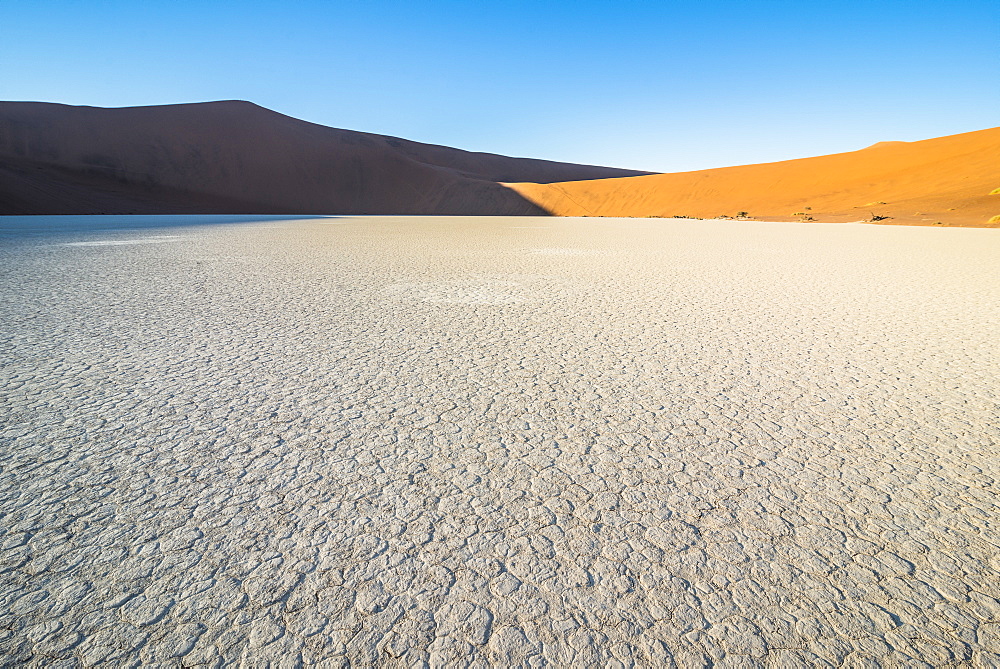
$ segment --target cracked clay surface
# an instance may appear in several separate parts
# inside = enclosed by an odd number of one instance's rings
[[[132,228],[70,220],[43,234],[45,219],[0,218],[0,665],[9,666],[220,666],[466,666],[723,667],[1000,665],[1000,410],[1000,234],[993,230],[605,219],[328,218],[174,225],[180,217],[162,217]]]

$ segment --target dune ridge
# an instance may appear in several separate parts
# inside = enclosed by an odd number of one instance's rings
[[[893,224],[988,227],[1000,225],[1000,199],[1000,127],[914,142],[882,142],[858,151],[779,162],[678,173],[549,184],[509,183],[510,188],[551,213],[559,216],[666,217],[736,217],[741,211],[756,219],[776,221],[812,220],[833,222],[868,221]]]
[[[215,102],[127,108],[98,108],[34,102],[0,102],[0,214],[177,213],[286,213],[536,215],[547,213],[497,182],[511,181],[547,182],[639,175],[646,172],[477,153],[379,135],[332,128],[303,121],[242,101]]]

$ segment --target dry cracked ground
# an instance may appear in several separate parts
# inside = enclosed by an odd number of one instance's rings
[[[0,654],[9,666],[200,666],[204,665],[724,667],[1000,665],[1000,335],[1000,231],[863,226],[592,219],[110,217],[86,219],[0,218]]]

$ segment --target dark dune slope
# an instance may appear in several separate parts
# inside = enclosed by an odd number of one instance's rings
[[[297,213],[527,215],[547,212],[497,182],[552,182],[638,175],[642,172],[476,153],[377,135],[330,128],[298,120],[244,101],[219,102],[111,109],[28,102],[0,102],[0,214],[175,213]]]

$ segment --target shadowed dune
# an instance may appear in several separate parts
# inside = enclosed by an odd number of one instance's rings
[[[871,219],[873,215],[890,217],[879,222],[901,224],[984,226],[1000,225],[1000,220],[990,220],[1000,213],[1000,196],[992,192],[1000,186],[1000,127],[916,142],[881,142],[860,151],[772,163],[678,173],[553,184],[508,184],[514,190],[557,216],[684,216],[705,218],[746,212],[754,218],[777,221],[809,220],[841,222]]]
[[[469,152],[389,137],[331,128],[295,119],[245,101],[219,102],[111,109],[28,102],[0,102],[0,214],[175,213],[293,213],[514,215],[547,213],[497,182],[523,181],[546,182],[638,175],[642,172]]]

